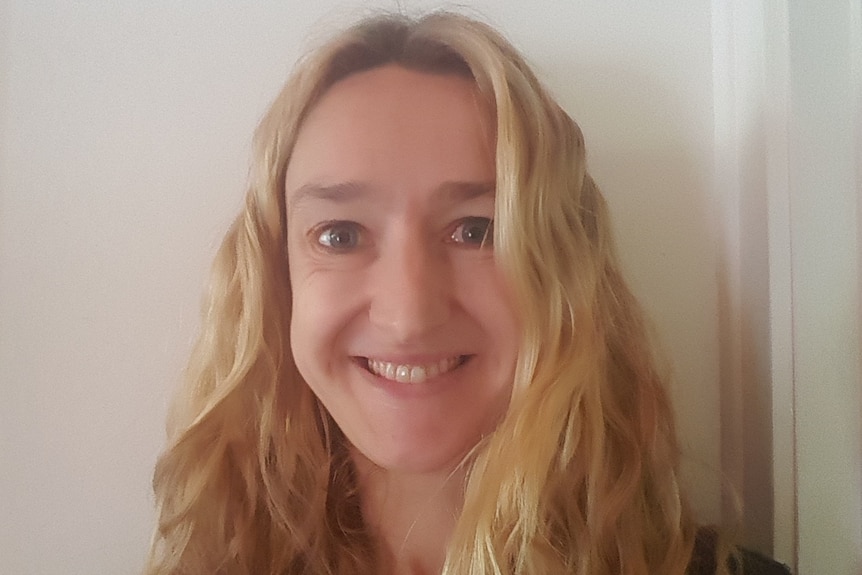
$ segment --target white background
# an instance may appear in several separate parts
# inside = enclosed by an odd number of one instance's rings
[[[674,366],[673,389],[692,497],[703,521],[717,521],[734,505],[722,481],[745,503],[744,541],[798,567],[800,575],[862,571],[862,394],[860,390],[859,163],[862,9],[857,2],[632,1],[470,1],[470,11],[498,26],[521,49],[586,133],[590,168],[611,203],[627,275],[653,318]],[[195,333],[199,301],[215,247],[242,199],[252,130],[307,41],[365,13],[360,2],[108,2],[0,0],[0,574],[133,574],[141,569],[154,519],[149,485],[153,464],[162,445],[165,408]],[[404,1],[408,12],[440,2]]]

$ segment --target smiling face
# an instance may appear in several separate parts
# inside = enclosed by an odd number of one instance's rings
[[[454,75],[434,75],[388,66],[352,75],[334,85],[315,106],[303,124],[286,173],[288,248],[292,297],[291,350],[300,373],[357,450],[381,468],[410,472],[449,471],[484,435],[493,430],[508,405],[518,345],[518,324],[511,297],[493,256],[492,230],[495,196],[494,138],[489,114],[471,81]]]

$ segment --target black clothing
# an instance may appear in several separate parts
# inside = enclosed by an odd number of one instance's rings
[[[757,552],[740,549],[738,558],[730,557],[730,572],[736,575],[791,575],[789,568]],[[716,539],[715,532],[704,528],[698,533],[695,543],[692,559],[687,570],[687,575],[714,575],[716,567],[715,549]],[[742,569],[739,568],[739,562],[742,562]]]

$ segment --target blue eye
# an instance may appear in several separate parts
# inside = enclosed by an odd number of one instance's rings
[[[451,240],[457,243],[479,247],[493,245],[493,219],[482,217],[468,217],[459,222],[451,235]]]
[[[318,234],[317,241],[321,245],[336,251],[346,251],[354,248],[358,246],[360,241],[360,232],[358,224],[351,222],[334,222],[329,224]]]

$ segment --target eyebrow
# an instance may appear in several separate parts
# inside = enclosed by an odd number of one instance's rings
[[[496,188],[495,182],[448,181],[440,185],[434,193],[440,198],[451,202],[457,202],[469,200],[484,196],[495,196]]]
[[[353,181],[327,185],[312,183],[305,184],[296,189],[293,193],[288,193],[289,206],[294,207],[307,201],[313,199],[325,200],[337,203],[345,203],[363,195],[367,189],[367,185]]]
[[[349,181],[327,185],[314,183],[305,184],[288,194],[289,201],[288,206],[293,208],[310,200],[323,200],[340,204],[346,203],[359,199],[368,193],[371,186],[362,182]],[[447,181],[440,184],[434,191],[435,199],[450,203],[455,203],[470,200],[484,196],[494,196],[496,188],[494,181]]]

